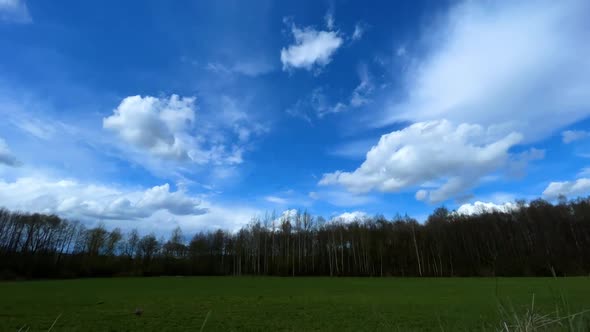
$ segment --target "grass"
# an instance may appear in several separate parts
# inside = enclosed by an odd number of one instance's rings
[[[162,277],[158,278],[126,278],[9,282],[0,282],[0,331],[149,331],[232,331],[243,330],[266,331],[414,331],[530,331],[523,323],[552,320],[562,322],[551,327],[567,331],[575,314],[590,308],[590,279],[586,277],[568,278],[457,278],[453,279],[383,278],[310,278],[216,277]]]

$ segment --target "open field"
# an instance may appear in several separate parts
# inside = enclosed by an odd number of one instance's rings
[[[24,326],[24,331],[48,330],[59,315],[52,331],[127,331],[134,330],[153,331],[199,331],[205,319],[204,331],[255,330],[332,330],[336,331],[413,330],[497,330],[502,319],[499,308],[501,302],[505,308],[522,312],[529,308],[534,294],[536,311],[549,312],[566,307],[572,313],[590,308],[590,279],[586,277],[568,278],[463,278],[448,279],[388,278],[316,278],[214,277],[160,277],[8,282],[0,282],[0,331],[15,331]],[[142,308],[142,316],[134,315],[135,308]]]

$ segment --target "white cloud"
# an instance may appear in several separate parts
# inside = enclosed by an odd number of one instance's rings
[[[422,122],[444,118],[456,122],[475,123],[523,133],[525,141],[532,141],[546,136],[563,127],[576,122],[590,115],[590,45],[588,41],[590,2],[583,0],[559,1],[542,0],[525,2],[519,1],[466,1],[454,7],[442,22],[425,31],[426,55],[413,61],[414,65],[408,69],[404,82],[407,97],[400,101],[398,92],[391,104],[377,122],[381,125],[402,121]]]
[[[590,178],[580,178],[574,181],[551,182],[543,192],[543,196],[549,199],[554,199],[562,195],[570,198],[574,198],[574,196],[581,196],[586,195],[590,193]]]
[[[306,27],[302,29],[298,28],[293,24],[291,30],[296,42],[286,48],[281,48],[281,61],[283,65],[283,70],[287,70],[291,68],[296,68],[310,70],[315,66],[322,67],[331,62],[333,55],[342,44],[343,40],[339,35],[337,31],[318,31],[311,27]]]
[[[74,220],[79,220],[91,225],[102,222],[111,227],[119,227],[123,229],[138,228],[143,231],[167,232],[180,225],[184,231],[194,231],[218,228],[235,231],[249,222],[253,216],[260,215],[260,210],[245,206],[216,204],[190,194],[182,189],[171,191],[169,185],[165,184],[146,189],[113,187],[108,185],[87,183],[72,179],[54,179],[44,176],[37,175],[33,177],[22,177],[10,182],[0,179],[0,206],[16,211],[50,213]]]
[[[477,201],[472,204],[470,203],[461,205],[456,211],[458,214],[467,215],[473,215],[494,212],[503,212],[507,213],[518,209],[519,207],[517,203],[508,202],[501,204],[497,204],[490,202],[485,202]]]
[[[291,221],[294,220],[299,213],[300,212],[296,209],[291,209],[287,210],[284,210],[279,218],[279,220],[287,220]]]
[[[189,158],[188,150],[190,147],[187,141],[190,137],[188,132],[195,120],[195,97],[181,98],[173,94],[169,99],[161,99],[149,96],[136,96],[126,97],[114,111],[113,115],[103,119],[103,127],[116,133],[126,142],[138,148],[147,150],[157,156],[182,160]]]
[[[355,193],[363,193],[374,189],[385,192],[394,192],[418,186],[423,183],[433,181],[444,181],[434,189],[418,191],[416,198],[433,202],[440,202],[461,194],[478,183],[484,176],[509,164],[510,160],[509,149],[522,141],[522,135],[517,133],[499,135],[492,130],[478,125],[462,124],[456,126],[447,120],[437,121],[416,123],[406,128],[382,136],[377,145],[369,151],[363,164],[353,172],[338,171],[325,174],[319,183],[321,185],[341,185]]]
[[[207,212],[201,205],[202,201],[181,191],[171,192],[168,184],[153,187],[146,190],[124,190],[102,185],[86,184],[70,179],[51,180],[46,178],[34,177],[21,177],[12,182],[7,182],[0,180],[0,200],[4,206],[10,209],[34,212],[53,213],[72,218],[87,219],[96,219],[129,220],[148,217],[157,211],[164,210],[173,215],[199,215]]]
[[[361,221],[366,218],[368,217],[367,213],[360,211],[354,211],[352,212],[346,212],[336,216],[332,217],[331,220],[332,222],[349,223],[356,221]]]
[[[0,165],[4,165],[16,167],[21,165],[21,162],[17,160],[17,158],[13,155],[5,141],[1,138],[0,139]]]
[[[581,140],[590,137],[590,132],[581,130],[567,130],[563,132],[562,133],[562,139],[563,143],[568,144],[578,140]]]
[[[277,217],[273,220],[271,222],[268,226],[270,228],[275,226],[275,230],[278,230],[283,222],[288,222],[292,224],[290,225],[294,225],[297,217],[299,215],[299,211],[296,209],[288,209],[281,212],[280,216]]]
[[[0,0],[0,21],[12,23],[31,23],[32,21],[28,8],[24,0]]]
[[[364,34],[365,30],[364,26],[360,23],[355,24],[355,28],[352,37],[351,37],[353,41],[356,41],[361,39]]]
[[[284,205],[288,203],[288,201],[287,199],[276,196],[267,196],[266,195],[265,200],[271,203],[282,205]]]
[[[139,151],[144,151],[151,155],[165,160],[190,161],[200,164],[212,163],[220,165],[225,164],[238,164],[242,162],[243,147],[235,144],[228,145],[224,143],[223,129],[209,123],[202,123],[200,127],[196,126],[196,106],[194,97],[180,97],[174,94],[169,98],[163,98],[135,96],[126,97],[114,111],[113,115],[103,119],[103,127],[114,132],[125,142]],[[263,127],[248,127],[242,124],[245,115],[237,110],[233,101],[226,98],[223,102],[223,109],[217,113],[217,117],[224,120],[224,125],[233,125],[235,133],[243,141],[247,140],[253,132],[259,133],[265,131]]]

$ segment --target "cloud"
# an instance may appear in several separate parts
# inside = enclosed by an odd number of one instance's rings
[[[24,0],[0,0],[0,22],[17,23],[31,23],[32,21],[28,8]]]
[[[581,130],[567,130],[563,132],[562,133],[562,139],[563,143],[568,144],[578,140],[581,140],[590,137],[590,132]]]
[[[551,182],[543,192],[543,196],[549,199],[554,199],[562,195],[572,198],[575,196],[580,196],[585,195],[590,193],[590,178],[580,178],[574,181]]]
[[[288,201],[287,199],[276,196],[267,196],[266,195],[265,200],[271,203],[282,205],[284,205],[288,203]]]
[[[109,185],[82,182],[72,179],[54,179],[44,176],[37,176],[22,177],[10,182],[0,179],[0,206],[16,211],[28,212],[51,213],[68,219],[79,220],[90,226],[103,223],[110,227],[117,227],[127,230],[138,227],[142,232],[156,232],[164,234],[179,226],[186,232],[219,229],[234,231],[245,225],[254,217],[261,214],[261,210],[233,203],[229,205],[211,202],[192,195],[182,189],[171,191],[169,185],[165,184],[146,189],[113,187]]]
[[[324,17],[325,22],[327,30],[333,30],[335,27],[335,21],[334,17],[333,12],[331,9],[330,11],[328,11]]]
[[[461,205],[456,211],[458,214],[465,215],[474,215],[486,213],[499,212],[509,213],[519,208],[518,204],[510,202],[507,202],[503,204],[498,204],[487,202],[476,201],[472,204],[470,203]]]
[[[25,132],[33,136],[43,140],[49,140],[55,135],[58,130],[56,127],[51,124],[42,122],[41,120],[32,117],[28,118],[22,118],[13,122],[16,126]],[[63,125],[58,129],[65,129]]]
[[[334,114],[343,112],[351,108],[357,108],[365,105],[371,102],[370,96],[374,89],[374,87],[366,65],[360,64],[358,68],[359,83],[352,92],[348,101],[336,102],[331,101],[324,88],[320,87],[314,89],[307,97],[300,99],[286,111],[289,115],[302,118],[311,123],[313,118],[322,118],[329,114]]]
[[[146,190],[125,190],[102,185],[80,183],[76,180],[66,179],[53,180],[39,177],[21,177],[12,182],[7,182],[0,180],[0,200],[4,206],[10,209],[31,212],[53,213],[70,218],[83,219],[92,219],[129,220],[145,218],[149,217],[157,211],[164,210],[174,216],[199,215],[203,214],[208,211],[201,206],[201,200],[190,196],[185,192],[181,191],[171,192],[168,184],[153,187]]]
[[[364,24],[358,23],[355,26],[355,28],[351,38],[354,41],[360,40],[364,34],[365,30]]]
[[[17,158],[13,155],[5,141],[1,138],[0,139],[0,165],[5,165],[9,166],[16,167],[21,165],[21,162],[17,160]]]
[[[103,119],[103,127],[116,133],[126,142],[138,148],[146,150],[155,155],[167,158],[180,159],[189,159],[187,142],[188,130],[195,120],[195,97],[181,98],[173,94],[169,99],[161,99],[149,96],[136,96],[126,97],[114,111],[113,115]]]
[[[322,118],[327,115],[341,112],[346,109],[346,105],[339,103],[332,104],[329,99],[325,91],[322,87],[317,87],[309,95],[299,100],[285,111],[291,116],[301,118],[311,123],[314,118]]]
[[[338,171],[324,174],[319,185],[340,185],[355,193],[363,193],[373,190],[385,192],[396,192],[409,188],[415,187],[427,182],[442,181],[430,190],[422,189],[416,193],[416,198],[434,203],[443,201],[459,195],[464,195],[466,191],[475,185],[485,176],[509,164],[510,158],[509,149],[522,142],[522,135],[518,133],[499,135],[481,126],[464,123],[456,126],[447,120],[416,123],[403,129],[382,136],[377,145],[370,150],[361,166],[352,172]]]
[[[360,211],[355,211],[351,212],[346,212],[336,216],[333,216],[331,219],[332,222],[349,223],[356,221],[360,221],[368,217],[367,213]]]
[[[287,70],[293,68],[310,70],[316,67],[322,67],[331,62],[333,55],[342,44],[343,40],[337,31],[318,31],[311,27],[307,27],[300,29],[293,24],[291,30],[294,37],[294,44],[290,45],[286,48],[281,48],[281,61],[283,65],[283,70]]]
[[[425,31],[424,36],[426,52],[424,56],[415,58],[403,79],[404,95],[396,91],[396,96],[376,122],[379,126],[402,121],[419,122],[444,119],[456,122],[464,122],[503,128],[506,132],[517,131],[523,133],[525,141],[533,141],[551,134],[556,130],[590,116],[590,45],[588,41],[590,2],[583,0],[559,1],[466,1],[454,7],[440,24],[435,24]]]
[[[200,123],[201,127],[197,127],[195,98],[173,95],[168,98],[163,98],[135,96],[126,97],[113,112],[113,115],[103,119],[103,128],[116,133],[121,140],[135,149],[165,160],[180,161],[190,161],[200,164],[214,163],[219,165],[228,164],[238,164],[242,162],[243,147],[235,144],[229,146],[224,144],[223,129],[211,123]],[[223,118],[223,126],[231,125],[242,143],[248,139],[253,132],[260,133],[265,131],[263,127],[255,127],[251,128],[243,124],[246,116],[235,107],[234,101],[228,98],[222,98],[222,109],[217,114],[217,118]]]

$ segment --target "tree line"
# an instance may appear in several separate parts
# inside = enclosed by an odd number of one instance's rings
[[[202,275],[339,276],[411,276],[434,277],[465,276],[521,276],[586,275],[590,274],[590,197],[567,201],[563,199],[555,204],[539,199],[527,203],[520,201],[512,212],[486,211],[479,214],[464,215],[438,207],[423,224],[407,216],[397,216],[389,220],[381,216],[361,218],[350,222],[315,217],[305,212],[289,216],[255,218],[237,232],[220,230],[198,233],[188,237],[177,227],[167,239],[153,234],[141,235],[136,229],[126,233],[117,228],[108,231],[104,226],[88,228],[79,222],[67,220],[54,215],[21,213],[0,209],[0,278],[57,278],[113,276]]]

